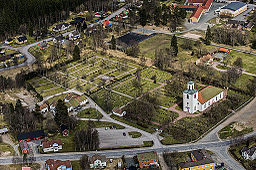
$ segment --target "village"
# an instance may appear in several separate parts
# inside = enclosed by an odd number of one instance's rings
[[[50,25],[47,29],[30,31],[15,35],[10,33],[0,44],[0,169],[45,169],[50,170],[111,169],[178,169],[182,170],[195,169],[254,169],[256,158],[256,141],[255,137],[256,121],[255,111],[256,79],[255,59],[256,51],[255,26],[256,18],[254,4],[236,1],[190,0],[178,3],[173,1],[130,1],[120,0],[115,5],[115,9],[103,5],[92,10],[83,4],[74,10],[69,11],[68,17]]]

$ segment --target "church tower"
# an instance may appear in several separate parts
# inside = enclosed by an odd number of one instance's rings
[[[198,100],[198,92],[194,87],[194,83],[193,81],[189,81],[187,85],[187,89],[183,92],[183,111],[187,112],[192,113],[196,112],[198,110],[197,106]]]

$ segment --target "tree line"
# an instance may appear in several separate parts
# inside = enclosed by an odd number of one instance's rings
[[[32,35],[34,31],[42,31],[47,32],[48,27],[57,22],[65,20],[69,17],[71,11],[79,12],[81,11],[88,10],[89,12],[96,11],[101,11],[114,10],[117,8],[117,4],[110,0],[57,0],[2,0],[0,3],[0,18],[1,22],[0,27],[0,39],[3,40],[10,36],[17,34],[28,34]]]

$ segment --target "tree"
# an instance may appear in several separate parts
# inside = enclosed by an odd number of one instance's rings
[[[80,50],[77,44],[74,48],[73,53],[73,60],[80,60]]]
[[[139,11],[139,16],[140,18],[139,19],[140,25],[144,27],[146,25],[147,21],[147,14],[145,9],[144,8]]]
[[[112,49],[116,49],[116,40],[114,36],[115,35],[112,35],[111,44]]]
[[[252,40],[251,44],[252,42],[251,47],[251,48],[256,49],[256,39],[255,39],[253,40]]]
[[[171,47],[173,48],[174,52],[174,56],[177,56],[178,52],[178,48],[177,39],[175,35],[174,34],[171,40]]]
[[[247,88],[250,94],[254,96],[256,96],[256,77],[255,77],[251,80],[250,81],[250,82],[247,86]]]
[[[241,69],[243,66],[242,58],[240,57],[239,57],[234,61],[233,65]]]
[[[90,165],[89,158],[87,155],[83,155],[80,159],[80,165],[82,169],[82,170],[86,170],[90,169]]]
[[[68,112],[67,108],[68,109],[63,100],[58,100],[57,103],[56,107],[56,111],[54,119],[57,125],[59,126],[63,124],[68,125],[69,123],[69,117]]]
[[[212,38],[211,30],[209,26],[210,25],[208,25],[206,33],[205,42],[206,45],[210,45]]]

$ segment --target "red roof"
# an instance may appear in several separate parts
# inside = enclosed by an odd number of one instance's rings
[[[196,9],[197,7],[198,6],[190,5],[174,5],[174,7],[184,8],[189,9],[189,8],[192,9]]]
[[[203,6],[204,9],[209,9],[213,1],[214,0],[209,0],[205,1],[205,2]]]
[[[221,48],[220,47],[219,52],[221,52],[228,53],[229,51],[229,49]]]
[[[204,3],[206,1],[204,0],[188,0],[188,3]]]
[[[46,162],[47,165],[49,166],[50,170],[57,170],[59,166],[60,167],[62,165],[66,166],[66,168],[71,168],[71,162],[69,160],[65,161],[57,160],[56,161],[52,159],[48,159]]]
[[[48,148],[53,146],[54,143],[55,145],[55,143],[59,145],[62,145],[62,143],[60,139],[56,139],[58,140],[49,140],[51,141],[47,140],[43,140],[42,142],[43,148]]]
[[[194,9],[194,11],[190,17],[190,18],[194,17],[198,19],[199,19],[202,13],[203,9],[203,7],[199,6],[198,7],[195,11]]]

